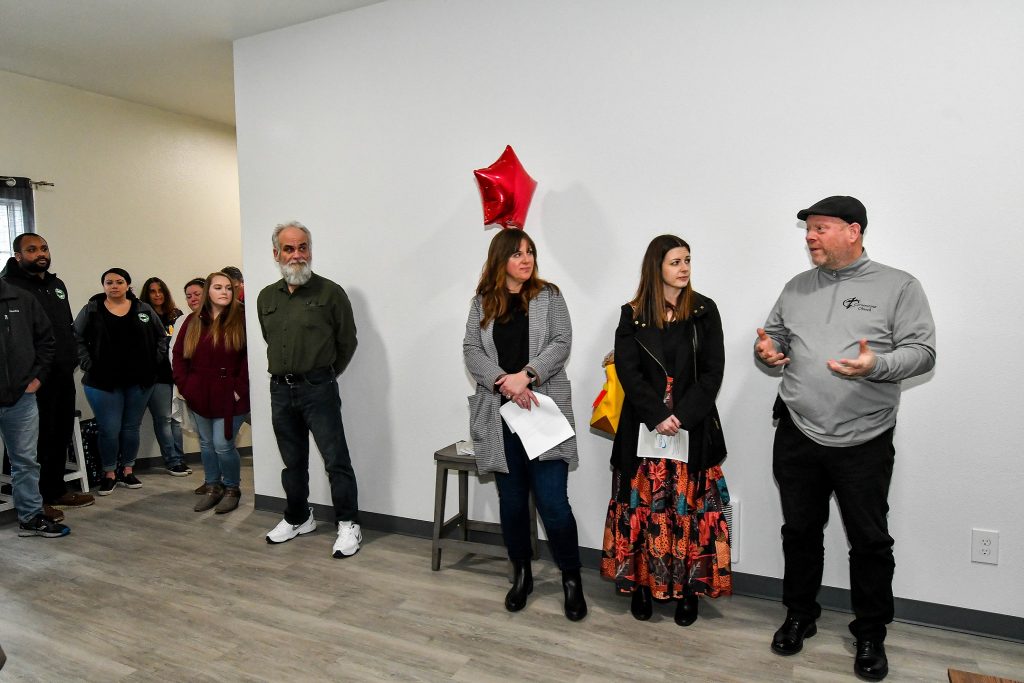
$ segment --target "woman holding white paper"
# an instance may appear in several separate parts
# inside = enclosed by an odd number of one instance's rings
[[[518,435],[512,434],[498,412],[504,403],[513,402],[523,410],[538,405],[537,393],[552,399],[570,425],[574,425],[570,384],[564,368],[570,353],[572,332],[568,310],[558,287],[537,277],[535,245],[525,231],[505,228],[493,237],[468,317],[463,347],[466,366],[476,382],[476,391],[470,398],[470,428],[479,473],[494,472],[499,495],[502,533],[514,571],[513,585],[504,599],[508,611],[522,610],[532,589],[529,497],[532,490],[539,516],[543,522],[552,554],[562,573],[565,617],[576,622],[588,613],[581,580],[577,527],[567,495],[568,468],[578,460],[575,436],[571,436],[533,459],[529,458]]]
[[[600,574],[614,581],[618,593],[632,595],[631,612],[638,621],[651,618],[654,600],[676,600],[675,621],[684,627],[698,619],[698,594],[715,597],[732,593],[727,524],[721,512],[729,497],[720,465],[702,450],[701,438],[688,439],[689,431],[698,430],[712,410],[725,368],[721,318],[715,302],[693,290],[690,278],[690,247],[682,238],[665,234],[651,241],[644,256],[637,292],[633,300],[623,306],[615,338],[615,364],[625,397],[612,451],[613,487],[606,523]],[[650,457],[652,447],[667,453],[677,444],[685,460]]]

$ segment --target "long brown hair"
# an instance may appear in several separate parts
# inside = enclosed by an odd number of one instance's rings
[[[642,319],[662,330],[668,321],[666,314],[667,309],[663,286],[662,266],[667,253],[673,249],[682,247],[690,251],[690,246],[685,240],[673,235],[660,235],[651,241],[646,251],[642,262],[640,280],[635,297],[630,303],[633,309],[633,320]],[[685,320],[690,316],[693,297],[692,276],[682,291],[674,309],[674,320]]]
[[[210,332],[213,346],[217,346],[222,341],[225,349],[229,351],[239,351],[246,347],[246,339],[244,315],[244,306],[238,299],[237,293],[229,276],[223,272],[217,271],[207,276],[203,289],[200,306],[193,316],[193,320],[185,334],[184,345],[184,357],[191,359],[204,332]],[[214,318],[212,314],[212,304],[209,297],[209,291],[214,277],[222,277],[232,284],[232,300],[220,315]]]
[[[483,314],[480,325],[484,329],[492,319],[498,322],[507,322],[516,308],[528,312],[529,302],[538,295],[546,285],[558,292],[558,287],[538,277],[537,251],[533,241],[522,229],[501,229],[493,238],[490,243],[487,256],[475,294],[482,297]],[[534,266],[530,278],[523,285],[519,293],[510,293],[506,287],[507,267],[508,260],[519,250],[519,245],[525,240],[534,257]]]
[[[169,317],[176,307],[174,300],[165,282],[161,279],[157,277],[151,277],[144,282],[139,300],[150,305],[162,319]],[[159,308],[151,302],[150,295],[150,287],[154,283],[158,285],[164,297],[164,303]]]

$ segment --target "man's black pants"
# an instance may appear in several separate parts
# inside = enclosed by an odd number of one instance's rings
[[[785,407],[776,412],[779,420],[774,442],[773,472],[779,487],[784,521],[782,531],[785,566],[783,601],[788,609],[788,616],[818,619],[822,610],[816,599],[822,580],[824,552],[823,529],[828,520],[830,495],[835,492],[849,544],[851,603],[855,617],[849,628],[858,640],[884,641],[887,625],[894,617],[892,581],[895,566],[892,549],[894,542],[887,529],[887,497],[894,463],[893,428],[863,444],[847,447],[823,447],[805,436],[794,424]]]
[[[50,372],[36,393],[36,397],[39,414],[39,433],[37,459],[40,466],[40,476],[39,483],[40,493],[45,503],[52,504],[68,491],[64,478],[68,461],[68,449],[73,434],[76,391],[73,372],[67,373],[55,370]]]

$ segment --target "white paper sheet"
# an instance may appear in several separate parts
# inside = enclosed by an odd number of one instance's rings
[[[639,434],[637,450],[637,456],[641,458],[648,458],[659,459],[664,458],[687,462],[688,458],[689,435],[687,431],[680,429],[675,436],[663,436],[654,431],[648,430],[642,422],[639,427]]]
[[[535,393],[540,405],[531,405],[531,411],[521,408],[513,402],[506,403],[500,409],[500,413],[511,431],[519,436],[530,459],[534,459],[557,445],[574,436],[574,430],[552,399],[544,394]]]

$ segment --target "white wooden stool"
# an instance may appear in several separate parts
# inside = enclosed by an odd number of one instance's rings
[[[76,410],[74,421],[74,428],[72,442],[74,450],[74,460],[68,460],[64,481],[69,482],[79,480],[83,494],[89,492],[88,474],[85,462],[81,436],[80,422],[81,412]],[[0,513],[14,508],[13,495],[13,489],[11,493],[0,493]],[[11,477],[7,474],[0,474],[0,485],[11,485]]]
[[[72,441],[74,453],[74,459],[68,461],[64,478],[64,482],[80,481],[81,489],[83,493],[89,493],[89,480],[87,468],[85,462],[80,423],[81,411],[75,410],[73,437]]]

